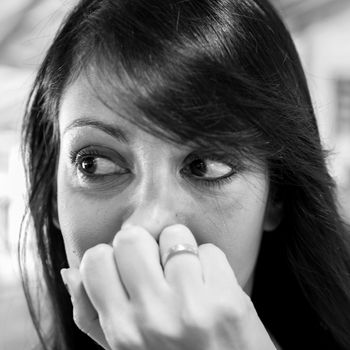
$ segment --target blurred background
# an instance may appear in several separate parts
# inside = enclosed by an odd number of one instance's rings
[[[62,19],[69,9],[75,4],[76,0],[0,0],[0,7],[0,326],[0,350],[18,350],[31,349],[36,341],[36,336],[28,313],[19,278],[16,256],[16,247],[21,219],[24,208],[24,178],[19,152],[21,119],[23,114],[25,102],[39,64]],[[323,143],[330,150],[329,167],[338,184],[339,200],[345,217],[350,218],[350,0],[273,0],[291,31],[302,59],[313,98]]]

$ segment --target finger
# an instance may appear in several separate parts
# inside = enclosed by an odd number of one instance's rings
[[[114,252],[115,260],[123,282],[130,296],[131,300],[135,299],[141,301],[150,297],[159,295],[168,287],[164,278],[163,271],[160,263],[159,250],[158,244],[149,232],[143,228],[138,226],[128,226],[117,233],[113,241]]]
[[[115,313],[124,317],[126,317],[130,311],[130,305],[127,294],[121,281],[114,259],[113,249],[110,245],[104,244],[99,244],[87,250],[83,256],[79,269],[84,286],[88,296],[99,315],[101,321],[106,318],[108,319],[113,318]]]
[[[203,273],[204,282],[207,287],[214,289],[221,292],[227,291],[230,293],[234,288],[239,287],[236,277],[233,270],[230,265],[225,254],[221,249],[216,246],[212,244],[208,243],[199,246],[199,258],[201,262]]]
[[[87,295],[80,276],[78,269],[72,268],[61,270],[61,275],[71,297],[73,308],[73,317],[76,324],[79,328],[81,330],[88,335],[101,346],[106,349],[110,349],[106,341],[104,334],[100,325],[98,315]]]
[[[185,251],[178,254],[172,255],[169,258],[165,263],[164,270],[164,274],[166,279],[170,285],[182,291],[191,291],[196,292],[203,284],[202,269],[200,261],[197,255]],[[160,252],[163,257],[167,255],[170,249],[180,244],[185,245],[193,246],[194,248],[198,248],[195,238],[189,229],[185,225],[176,224],[178,225],[173,225],[166,228],[161,232],[159,240]]]

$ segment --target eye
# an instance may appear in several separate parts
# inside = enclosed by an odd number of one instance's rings
[[[78,174],[83,177],[87,180],[95,180],[102,179],[107,176],[114,175],[120,175],[128,173],[129,169],[124,159],[116,152],[110,149],[103,147],[94,146],[90,146],[76,152],[72,152],[70,155],[71,161]]]
[[[87,175],[102,175],[119,174],[124,173],[127,171],[121,167],[111,160],[106,158],[89,155],[90,156],[86,156],[80,157],[83,159],[78,159],[78,166],[82,172],[83,172]]]
[[[209,180],[214,180],[228,177],[236,173],[235,169],[231,166],[223,161],[216,160],[208,158],[199,158],[199,157],[190,161],[187,165],[183,170],[186,175],[194,177],[198,179]]]

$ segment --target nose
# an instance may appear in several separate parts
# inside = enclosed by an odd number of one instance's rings
[[[151,184],[140,186],[134,190],[134,192],[129,199],[129,203],[125,209],[121,228],[125,227],[129,225],[134,225],[141,226],[147,230],[157,241],[161,232],[165,227],[176,224],[187,224],[184,213],[186,200],[179,190],[176,189],[168,183],[158,183],[158,185],[153,182]]]

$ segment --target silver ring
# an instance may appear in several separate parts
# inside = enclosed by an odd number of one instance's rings
[[[189,244],[176,244],[168,249],[162,256],[161,259],[163,267],[164,268],[169,259],[176,255],[181,254],[190,254],[194,255],[198,257],[198,249],[196,246]]]

